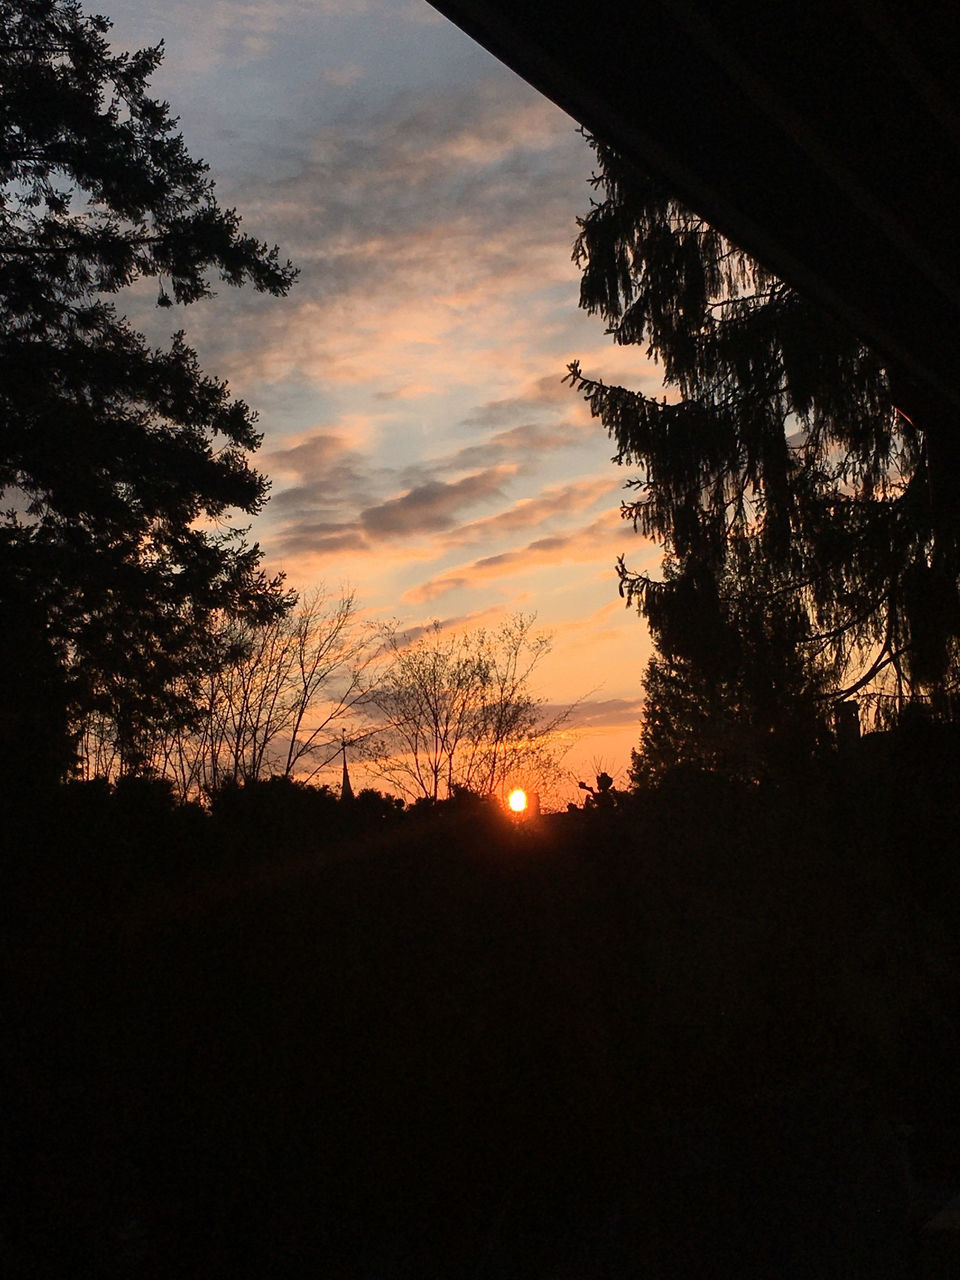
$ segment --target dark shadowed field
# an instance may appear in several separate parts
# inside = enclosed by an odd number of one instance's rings
[[[353,823],[329,811],[219,813],[170,810],[158,799],[66,791],[22,824],[8,855],[3,1145],[9,1187],[1,1233],[8,1276],[536,1277],[913,1277],[924,1216],[960,1186],[958,805],[951,757],[886,752],[789,788],[738,790],[701,777],[677,781],[612,813],[570,814],[523,828],[486,811],[451,808]]]

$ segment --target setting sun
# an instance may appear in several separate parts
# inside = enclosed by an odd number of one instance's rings
[[[511,811],[515,813],[520,813],[527,809],[527,794],[521,789],[517,788],[510,793],[508,799],[508,805]]]

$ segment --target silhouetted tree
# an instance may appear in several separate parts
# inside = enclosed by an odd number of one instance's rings
[[[663,543],[674,558],[675,573],[663,584],[621,566],[621,589],[660,630],[692,626],[730,574],[746,570],[736,549],[748,541],[769,599],[761,612],[770,620],[782,610],[786,632],[805,614],[798,640],[822,651],[835,671],[835,697],[869,688],[887,690],[897,706],[917,695],[946,704],[946,694],[957,685],[960,626],[960,539],[955,502],[938,499],[938,475],[922,425],[896,410],[883,362],[848,332],[671,197],[658,181],[594,140],[599,166],[593,181],[601,196],[583,220],[574,255],[582,269],[581,306],[605,318],[617,344],[643,344],[675,395],[661,400],[588,378],[574,362],[569,375],[617,443],[617,462],[640,467],[636,498],[623,506],[634,527]]]
[[[335,599],[320,587],[302,597],[291,611],[262,623],[224,618],[214,635],[213,658],[203,684],[203,702],[188,727],[175,727],[172,733],[157,736],[150,757],[157,771],[174,778],[181,795],[209,794],[226,784],[252,782],[278,775],[312,780],[340,751],[339,726],[367,693],[365,672],[370,660],[367,636],[357,629],[354,594],[348,592]]]
[[[731,548],[731,559],[719,579],[710,573],[696,583],[689,571],[678,598],[673,594],[679,570],[674,558],[665,559],[663,585],[651,582],[646,588],[645,611],[657,649],[644,675],[645,705],[639,752],[634,752],[631,778],[635,785],[658,781],[678,766],[711,772],[746,781],[793,772],[830,743],[827,691],[835,674],[811,640],[809,616],[789,591],[783,599],[770,582],[768,564],[751,556],[750,541]]]
[[[218,207],[205,165],[189,157],[167,105],[149,96],[147,85],[163,54],[159,47],[128,54],[110,51],[108,19],[85,15],[73,0],[0,2],[0,488],[6,508],[0,524],[0,605],[13,611],[17,596],[28,595],[42,614],[42,630],[63,671],[69,716],[97,710],[116,726],[118,752],[133,767],[145,729],[159,717],[174,718],[205,662],[202,637],[214,612],[267,619],[286,604],[279,580],[268,581],[260,567],[260,551],[221,523],[231,509],[253,515],[264,502],[267,484],[247,460],[259,443],[254,414],[219,381],[204,375],[181,332],[164,349],[151,349],[108,298],[143,277],[157,280],[158,305],[188,304],[211,295],[210,275],[279,295],[286,292],[296,273],[272,249],[242,233],[236,213]]]
[[[382,728],[368,740],[367,752],[372,768],[409,798],[444,799],[464,790],[479,794],[494,792],[509,778],[546,776],[556,766],[559,750],[556,735],[566,718],[566,711],[546,719],[529,686],[533,672],[551,647],[548,637],[532,632],[534,618],[517,614],[494,632],[483,629],[462,633],[446,630],[438,621],[412,641],[394,625],[384,629],[382,667],[367,701],[372,714],[381,716]]]
[[[0,816],[8,803],[31,803],[35,798],[37,788],[51,787],[64,775],[75,757],[66,710],[69,692],[59,655],[47,635],[44,614],[26,592],[15,590],[18,584],[7,582],[0,591]]]
[[[371,826],[395,820],[404,811],[404,802],[401,798],[370,788],[362,788],[352,801],[351,814],[354,822]]]

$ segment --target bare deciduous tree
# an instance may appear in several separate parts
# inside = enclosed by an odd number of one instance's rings
[[[247,782],[274,775],[314,777],[339,751],[338,726],[367,691],[364,673],[370,658],[368,637],[357,628],[355,595],[348,591],[335,600],[321,586],[302,598],[290,612],[261,625],[224,619],[211,638],[203,679],[195,696],[195,712],[188,723],[177,723],[159,731],[144,754],[153,772],[172,779],[182,799],[209,794],[225,784]],[[90,721],[83,753],[89,772],[104,773],[110,727]]]
[[[304,770],[312,777],[335,757],[339,744],[334,729],[365,691],[363,672],[368,662],[366,637],[357,630],[353,592],[332,600],[321,587],[304,597],[289,614],[262,627],[227,626],[222,640],[226,661],[211,676],[207,714],[195,740],[200,767],[198,781],[202,789],[215,789],[227,782],[245,782],[276,774],[291,776]]]
[[[383,628],[379,675],[366,701],[367,712],[380,716],[380,725],[367,742],[368,765],[386,782],[409,798],[443,799],[461,788],[482,794],[498,791],[507,781],[522,775],[529,784],[541,782],[556,770],[562,750],[557,735],[569,712],[544,719],[541,702],[530,693],[529,682],[534,670],[550,649],[549,638],[533,632],[534,617],[517,614],[494,631],[451,632],[437,622],[411,641],[396,625]]]

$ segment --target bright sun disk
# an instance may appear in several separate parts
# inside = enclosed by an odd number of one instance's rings
[[[508,799],[508,806],[514,813],[519,813],[525,810],[527,806],[527,797],[525,792],[521,789],[517,788],[510,793]]]

